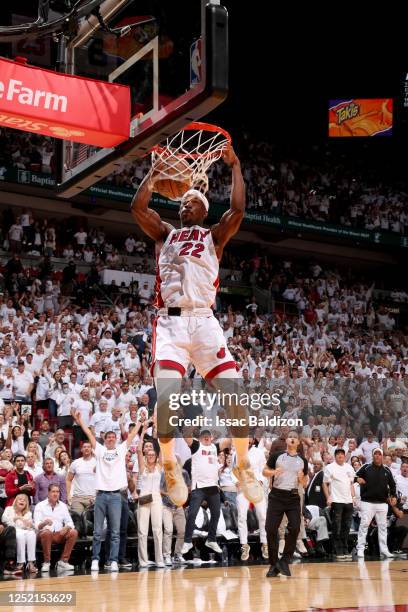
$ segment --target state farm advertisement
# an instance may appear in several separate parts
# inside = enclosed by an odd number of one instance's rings
[[[17,129],[101,147],[110,147],[120,144],[129,138],[130,116],[130,91],[128,87],[54,72],[8,60],[0,59],[0,125]]]

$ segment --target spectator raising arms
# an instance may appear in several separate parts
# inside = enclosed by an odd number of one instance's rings
[[[94,526],[92,560],[92,571],[99,571],[99,558],[104,520],[107,518],[110,524],[111,532],[109,567],[110,571],[119,571],[118,559],[120,539],[121,501],[121,495],[120,490],[128,486],[125,457],[128,449],[137,433],[136,427],[128,435],[127,440],[117,446],[116,434],[110,430],[105,433],[103,445],[98,442],[89,428],[82,419],[81,412],[77,411],[73,416],[75,423],[82,428],[90,443],[94,452],[96,461],[96,495],[94,515]]]

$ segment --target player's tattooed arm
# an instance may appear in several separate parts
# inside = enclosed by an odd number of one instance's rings
[[[152,175],[150,171],[140,185],[132,201],[131,208],[132,215],[139,227],[152,239],[157,242],[164,242],[170,232],[173,228],[170,224],[163,222],[158,213],[150,208],[149,205],[152,193]]]
[[[231,145],[224,151],[223,160],[232,168],[232,181],[230,207],[223,215],[219,223],[213,226],[211,230],[216,247],[218,257],[221,259],[223,248],[227,243],[238,231],[244,215],[246,198],[245,191],[245,184],[242,174],[240,162]]]

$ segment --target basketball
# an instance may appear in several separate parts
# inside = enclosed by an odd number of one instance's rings
[[[181,199],[184,194],[190,189],[190,183],[185,181],[181,181],[172,179],[161,179],[156,181],[154,191],[155,191],[164,197],[173,200],[177,200]]]
[[[165,162],[162,160],[153,166],[152,178],[154,185],[154,191],[166,198],[173,200],[177,200],[181,199],[185,192],[191,188],[192,182],[192,173],[189,165],[182,159],[173,159],[171,165],[168,157]]]

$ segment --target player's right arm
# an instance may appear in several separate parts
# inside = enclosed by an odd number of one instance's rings
[[[156,242],[164,242],[170,232],[173,228],[170,224],[163,222],[158,213],[148,207],[153,190],[152,175],[150,171],[140,185],[132,201],[131,208],[132,215],[139,227],[152,239]]]

